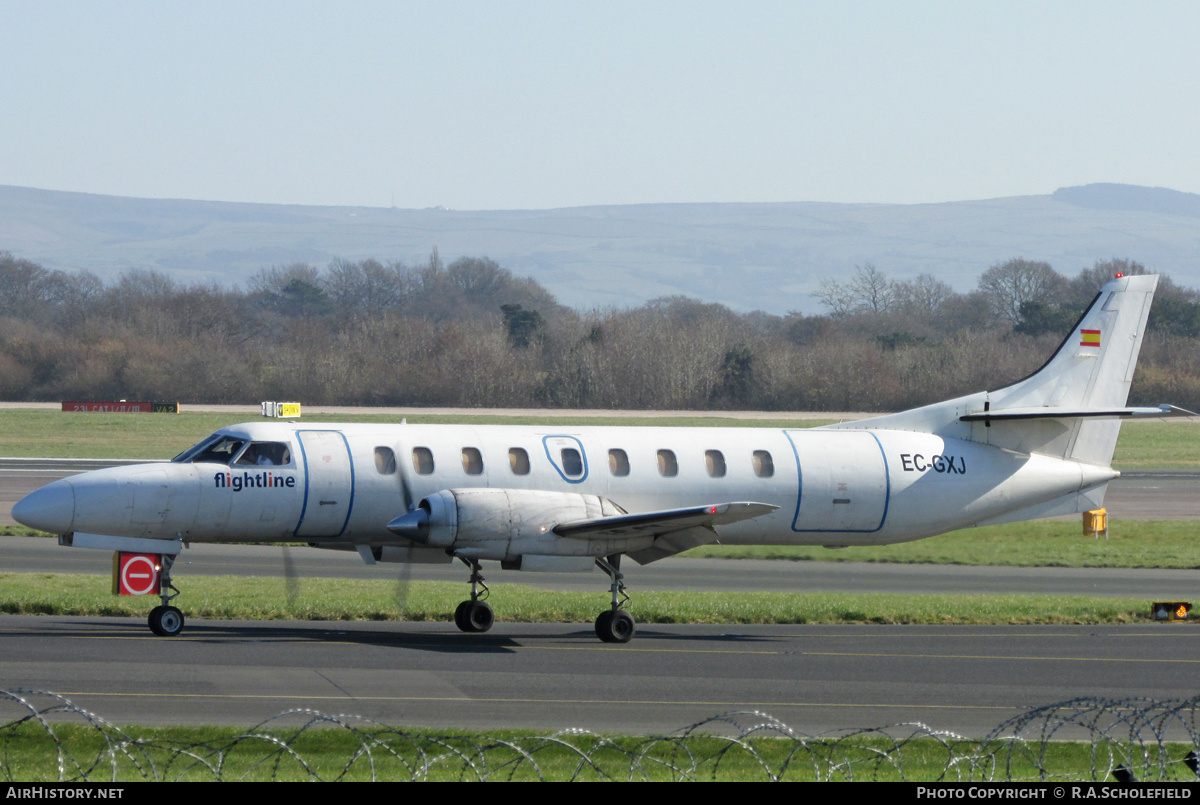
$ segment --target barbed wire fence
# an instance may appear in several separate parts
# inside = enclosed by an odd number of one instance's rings
[[[138,738],[53,692],[0,689],[0,780],[46,782],[53,767],[59,782],[302,780],[462,780],[466,781],[545,780],[765,780],[975,782],[1151,781],[1196,782],[1199,697],[1183,700],[1081,698],[1031,709],[996,726],[984,739],[970,739],[916,723],[805,736],[764,712],[731,712],[705,719],[669,735],[616,738],[576,729],[511,739],[396,729],[365,718],[303,710],[288,710],[246,731],[207,740],[181,741],[142,729]]]

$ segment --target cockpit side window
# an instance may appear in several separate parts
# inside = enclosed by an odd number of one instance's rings
[[[191,457],[181,459],[191,463],[214,463],[229,464],[238,454],[246,443],[245,439],[232,436],[223,436],[215,442],[211,442],[200,451]]]
[[[267,466],[284,466],[291,463],[290,450],[286,443],[276,442],[251,442],[236,460],[236,465]]]

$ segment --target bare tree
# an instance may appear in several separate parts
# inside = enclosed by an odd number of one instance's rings
[[[869,262],[856,267],[854,278],[846,282],[840,282],[830,279],[821,280],[818,292],[813,295],[829,308],[832,316],[841,317],[859,313],[884,313],[890,311],[896,298],[895,284],[887,279],[886,275]]]
[[[929,274],[922,274],[913,280],[894,283],[895,308],[898,312],[912,316],[927,318],[936,316],[945,304],[956,295],[951,286]]]
[[[990,267],[980,276],[979,288],[988,298],[996,314],[1014,325],[1021,320],[1021,305],[1028,302],[1056,304],[1064,300],[1069,294],[1067,280],[1055,271],[1048,263],[1017,258]]]

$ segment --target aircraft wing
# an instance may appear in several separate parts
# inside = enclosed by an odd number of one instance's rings
[[[732,502],[721,504],[596,518],[561,523],[552,529],[560,537],[583,539],[625,539],[650,536],[655,537],[654,546],[628,553],[642,565],[716,540],[715,526],[729,524],[771,513],[779,507],[771,504],[748,502]]]

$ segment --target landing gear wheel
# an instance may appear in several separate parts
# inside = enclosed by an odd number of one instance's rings
[[[183,630],[184,622],[184,617],[181,611],[173,606],[158,606],[151,610],[148,619],[149,628],[155,635],[167,637],[176,636]]]
[[[455,624],[462,631],[470,633],[482,633],[490,630],[494,622],[494,614],[492,608],[486,602],[466,600],[460,603],[455,612]]]
[[[614,612],[611,610],[606,610],[601,612],[595,621],[595,631],[600,640],[604,642],[610,642],[608,636],[611,631],[611,626]]]
[[[602,642],[625,644],[633,638],[635,630],[635,622],[631,615],[620,607],[630,599],[625,593],[625,587],[620,569],[620,553],[601,558],[597,556],[595,563],[611,578],[611,608],[601,612],[595,622],[596,634]]]
[[[601,641],[609,643],[627,643],[633,638],[635,631],[635,622],[631,615],[623,610],[604,610],[597,618],[595,622],[595,628],[597,635]]]
[[[472,632],[482,633],[488,631],[494,623],[494,614],[492,608],[486,603],[482,601],[477,601],[468,609],[466,621],[470,624]]]

